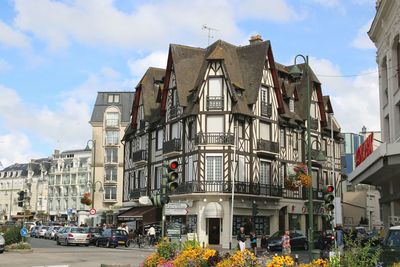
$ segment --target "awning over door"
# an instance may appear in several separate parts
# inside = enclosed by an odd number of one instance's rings
[[[161,221],[161,208],[157,207],[149,206],[145,206],[147,207],[134,207],[122,212],[118,215],[118,220],[121,221],[125,221],[142,220],[143,224],[147,224],[154,223],[160,221]]]
[[[222,205],[217,202],[211,202],[207,204],[204,210],[204,217],[207,218],[223,218],[224,213]]]

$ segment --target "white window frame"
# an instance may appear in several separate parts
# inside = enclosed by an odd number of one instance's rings
[[[105,181],[117,182],[118,172],[118,168],[115,166],[107,166],[105,169]]]
[[[260,176],[259,181],[260,179],[260,184],[265,185],[270,185],[271,183],[271,163],[270,161],[262,160],[260,162]],[[266,167],[263,167],[263,164],[265,164],[269,166],[269,172],[266,174],[269,176],[265,177],[262,175],[264,174],[263,169]]]
[[[163,146],[163,142],[164,134],[163,129],[161,129],[156,132],[156,149],[157,151],[162,150]]]
[[[207,133],[224,133],[225,116],[223,115],[208,115],[206,119],[207,121]],[[210,127],[210,126],[214,126],[215,128]],[[222,129],[218,127],[220,127],[221,125]]]
[[[106,131],[105,136],[105,141],[106,145],[118,145],[119,139],[119,131],[109,130],[110,131]]]
[[[245,157],[243,155],[239,155],[238,158],[238,168],[236,180],[240,182],[246,182],[246,168]]]
[[[104,189],[104,200],[117,200],[117,187],[115,186],[105,186]],[[113,192],[113,191],[115,191],[114,195]]]
[[[208,83],[208,96],[217,97],[222,97],[223,95],[224,84],[223,79],[222,77],[212,77],[214,78],[209,78]]]
[[[105,115],[105,125],[107,126],[114,127],[118,127],[119,125],[119,113],[117,112],[107,112]]]

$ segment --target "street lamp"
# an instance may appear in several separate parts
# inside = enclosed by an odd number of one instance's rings
[[[95,181],[95,174],[96,152],[96,141],[91,139],[89,141],[88,139],[87,145],[85,150],[89,150],[90,149],[89,145],[91,142],[92,146],[92,169],[93,167],[92,176],[92,183],[91,181],[92,189],[92,200],[91,207],[93,210],[94,206],[94,195],[96,191],[96,184],[100,182],[100,186],[99,191],[100,193],[104,192],[103,185],[101,181]]]
[[[312,175],[311,156],[311,127],[310,129],[311,119],[310,109],[311,103],[311,94],[309,76],[309,61],[308,56],[304,56],[300,54],[294,58],[294,66],[290,69],[289,74],[295,79],[299,78],[303,75],[303,71],[299,67],[296,61],[299,56],[304,60],[305,64],[304,73],[306,78],[307,98],[307,161],[308,173]],[[309,188],[308,201],[309,228],[308,234],[309,248],[310,259],[312,257],[313,243],[313,199],[312,194],[313,190],[312,186]]]

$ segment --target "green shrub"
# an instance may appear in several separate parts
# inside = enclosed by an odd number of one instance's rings
[[[5,243],[5,245],[8,245],[21,242],[22,240],[22,238],[20,234],[20,228],[18,227],[11,227],[7,229],[4,235]]]
[[[15,243],[8,246],[7,245],[7,249],[22,249],[20,250],[27,249],[31,249],[31,245],[28,243],[20,242],[22,243]]]
[[[182,245],[182,250],[187,250],[195,248],[199,248],[201,247],[199,242],[196,240],[189,240],[185,241]]]
[[[175,257],[177,248],[177,244],[169,242],[168,240],[164,239],[164,240],[160,242],[157,246],[157,251],[158,255],[167,260],[173,259]]]
[[[366,267],[377,266],[382,251],[380,247],[372,247],[372,243],[376,240],[372,238],[365,243],[363,243],[361,239],[357,237],[354,241],[350,238],[345,236],[345,240],[346,246],[344,253],[344,265],[348,267],[359,267],[361,266]]]

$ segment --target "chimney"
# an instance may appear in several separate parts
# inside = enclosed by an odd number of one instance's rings
[[[263,40],[261,36],[261,35],[258,34],[256,35],[251,36],[249,42],[251,43],[249,44],[254,44],[262,42]]]

